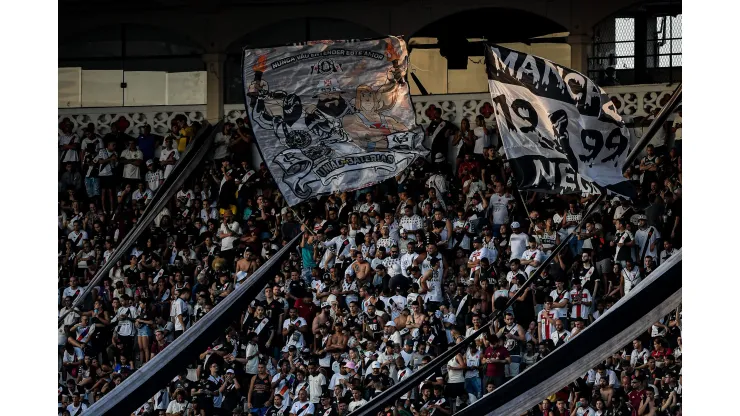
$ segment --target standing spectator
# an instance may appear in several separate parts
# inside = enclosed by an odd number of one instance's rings
[[[73,126],[71,121],[67,117],[60,123],[59,146],[60,153],[59,160],[61,164],[68,163],[79,164],[79,153],[81,145],[80,139],[72,130]]]
[[[138,148],[142,153],[142,159],[147,161],[154,158],[155,147],[158,140],[161,140],[161,136],[158,136],[151,133],[151,125],[147,124],[140,128],[140,134],[137,139],[137,144]]]
[[[169,176],[180,157],[180,153],[177,149],[173,148],[173,137],[168,135],[165,139],[165,147],[161,151],[159,160],[161,165],[165,167],[163,179],[165,179]]]
[[[122,175],[124,180],[124,184],[130,184],[133,188],[141,179],[141,165],[143,162],[143,152],[137,148],[135,138],[128,141],[128,148],[122,151],[119,160],[123,167],[123,171]]]
[[[100,151],[94,161],[98,167],[98,176],[100,183],[100,187],[102,191],[101,205],[104,213],[113,213],[114,200],[113,196],[117,185],[117,177],[115,174],[118,162],[118,156],[115,150],[116,142],[111,140],[106,143],[106,147]],[[108,203],[108,209],[106,209],[106,199]]]

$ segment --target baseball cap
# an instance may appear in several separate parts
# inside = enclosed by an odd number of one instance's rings
[[[396,327],[396,324],[392,321],[388,321],[390,322],[387,322],[385,326],[388,327]]]
[[[373,361],[372,365],[371,363],[371,368],[374,369],[379,369],[381,368],[381,364],[377,361]]]
[[[146,161],[146,165],[149,166],[153,165],[154,162],[153,159],[150,159]]]
[[[226,374],[233,374],[235,373],[233,369],[228,369],[226,372]]]
[[[321,304],[321,308],[329,308],[332,306],[327,302],[322,302]]]
[[[344,363],[344,366],[349,369],[356,369],[356,364],[352,361],[348,361]]]
[[[411,340],[406,340],[405,344],[409,346],[413,346],[414,344],[415,343]]]
[[[520,228],[521,226],[519,222],[515,221],[511,223],[511,228]]]
[[[480,237],[475,237],[473,240],[474,243],[482,243],[483,241],[484,240]]]
[[[403,234],[407,233],[407,230],[405,228],[401,227],[399,229],[399,234]]]

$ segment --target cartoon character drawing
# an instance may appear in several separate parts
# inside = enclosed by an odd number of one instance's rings
[[[358,86],[354,103],[355,113],[345,119],[345,128],[352,138],[362,147],[368,150],[383,150],[388,149],[388,135],[408,128],[391,116],[386,114],[386,110],[391,109],[396,100],[395,84],[387,83],[377,91],[366,85]]]

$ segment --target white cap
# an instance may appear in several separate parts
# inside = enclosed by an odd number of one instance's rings
[[[226,372],[226,374],[233,374],[235,373],[233,369],[228,369]]]
[[[402,274],[402,272],[400,264],[396,263],[394,263],[391,270],[393,275],[395,276],[396,275]]]
[[[392,321],[388,321],[390,322],[387,322],[385,326],[388,327],[396,327],[396,324]]]
[[[511,223],[511,228],[519,228],[521,227],[519,222],[515,221]]]
[[[371,368],[374,369],[379,369],[381,368],[381,364],[377,361],[375,361],[371,364]]]
[[[437,153],[435,156],[434,162],[437,163],[445,162],[444,161],[445,159],[442,153]]]
[[[407,231],[405,228],[401,227],[399,229],[399,234],[403,234],[408,232]]]

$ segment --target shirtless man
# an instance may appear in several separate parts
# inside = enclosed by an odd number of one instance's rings
[[[348,338],[343,332],[343,327],[341,322],[337,321],[334,325],[334,331],[329,339],[327,344],[325,348],[328,352],[343,352],[347,346]]]
[[[611,407],[614,396],[614,389],[610,384],[609,386],[608,377],[604,377],[599,380],[599,387],[600,395],[605,404],[607,408]]]
[[[256,256],[252,253],[246,248],[243,257],[237,261],[235,275],[241,271],[245,271],[249,276],[257,269]]]
[[[413,338],[417,334],[419,329],[427,319],[427,315],[419,311],[419,306],[416,304],[412,304],[411,307],[412,313],[408,317],[406,321],[406,327],[410,329]]]
[[[321,305],[321,312],[317,314],[313,320],[312,325],[312,332],[314,335],[315,339],[320,339],[320,335],[319,328],[322,326],[326,326],[327,322],[332,318],[330,313],[331,309],[331,305],[327,302],[323,302]]]
[[[393,319],[393,321],[395,323],[397,331],[400,331],[406,328],[406,324],[410,315],[410,310],[409,312],[408,308],[404,308],[397,318]]]
[[[358,284],[358,285],[365,281],[371,277],[371,269],[370,265],[364,258],[361,251],[357,251],[355,254],[355,262],[352,263],[346,273],[354,276]]]

